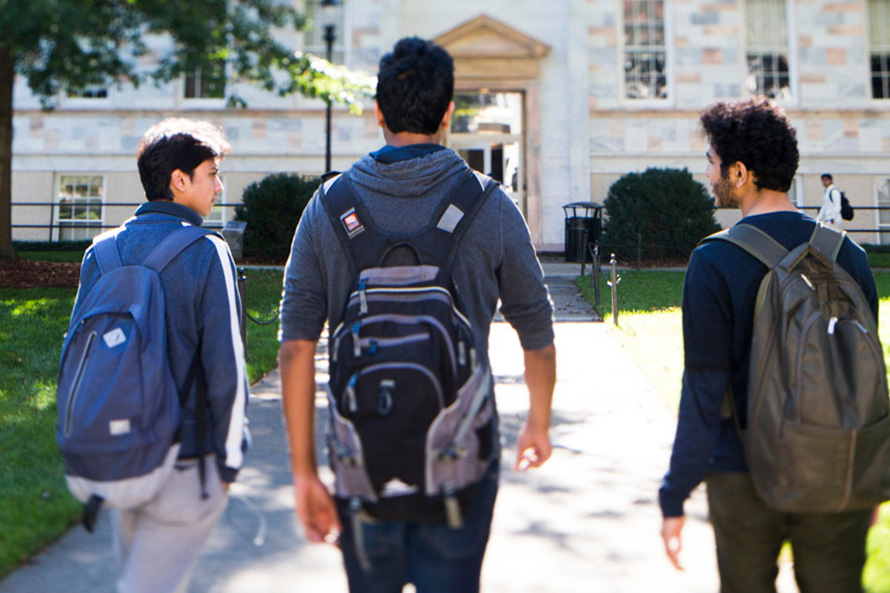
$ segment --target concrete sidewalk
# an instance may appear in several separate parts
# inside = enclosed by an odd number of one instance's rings
[[[689,502],[684,554],[687,572],[673,571],[661,548],[657,487],[668,463],[675,419],[654,394],[605,324],[589,322],[596,314],[579,298],[572,282],[580,265],[549,262],[545,266],[557,313],[558,382],[553,406],[554,457],[542,468],[524,473],[512,472],[516,434],[527,406],[527,393],[522,382],[522,355],[515,333],[506,323],[493,324],[490,347],[505,446],[504,469],[491,540],[483,570],[483,590],[487,593],[659,592],[712,593],[718,589],[711,529],[707,524],[701,491]],[[347,591],[338,551],[330,546],[306,543],[294,515],[287,448],[280,408],[279,376],[275,371],[253,387],[249,413],[254,442],[224,518],[215,531],[198,566],[190,591],[194,593],[243,593]],[[98,535],[89,535],[78,527],[0,583],[0,593],[93,593],[113,590],[114,560],[111,553],[107,517],[102,517]],[[319,397],[318,425],[323,425],[324,397]],[[325,380],[323,360],[319,360],[319,381]]]

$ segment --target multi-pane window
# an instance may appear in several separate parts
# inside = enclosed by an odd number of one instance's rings
[[[746,28],[747,90],[753,95],[760,95],[775,99],[786,100],[791,99],[789,59],[789,38],[786,0],[747,0],[745,4]]]
[[[99,175],[66,175],[59,175],[59,183],[58,192],[60,240],[79,240],[90,239],[101,232],[103,212],[104,186],[104,177]]]
[[[304,32],[304,51],[323,58],[327,58],[327,42],[325,38],[325,18],[321,0],[306,0],[305,9],[305,14],[312,26]],[[343,64],[345,52],[344,47],[345,32],[344,21],[344,13],[342,5],[332,11],[335,20],[331,23],[333,36],[331,62],[335,64]],[[342,0],[337,3],[342,4]]]
[[[872,98],[877,99],[890,99],[890,3],[886,0],[869,0],[868,6],[869,12],[870,54],[870,71]]]
[[[108,88],[104,86],[95,85],[91,85],[83,88],[69,88],[67,94],[69,98],[96,99],[104,99],[108,97]]]
[[[627,99],[665,99],[667,95],[665,28],[664,0],[624,0],[624,94]]]
[[[197,68],[195,71],[185,75],[184,88],[184,97],[187,99],[221,99],[225,97],[226,76],[225,73],[225,62],[221,61],[209,67]]]

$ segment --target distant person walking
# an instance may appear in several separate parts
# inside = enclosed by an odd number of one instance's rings
[[[841,214],[841,203],[842,205],[841,192],[834,186],[832,174],[824,173],[821,178],[824,189],[822,206],[819,211],[816,220],[828,226],[837,230],[843,230],[843,222]]]

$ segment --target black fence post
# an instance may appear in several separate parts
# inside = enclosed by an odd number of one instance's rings
[[[601,272],[599,254],[599,246],[598,244],[594,246],[593,260],[592,263],[591,285],[594,289],[595,301],[594,307],[599,307],[601,298],[600,291],[599,279]]]
[[[243,348],[246,357],[247,346],[246,314],[246,280],[245,269],[242,267],[238,269],[237,284],[241,303],[240,330]]]
[[[617,261],[613,252],[611,256],[610,264],[611,268],[611,301],[613,322],[615,326],[618,326],[618,304],[617,285],[619,281],[617,270]]]

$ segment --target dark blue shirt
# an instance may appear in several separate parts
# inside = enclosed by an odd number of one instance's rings
[[[381,164],[392,164],[398,162],[426,156],[445,149],[445,147],[441,145],[429,143],[422,143],[396,147],[397,146],[387,145],[374,152],[369,155]]]
[[[740,421],[744,426],[746,418],[749,366],[755,304],[760,283],[766,273],[766,266],[738,246],[722,241],[705,243],[693,252],[687,269],[682,303],[685,364],[677,429],[669,470],[659,491],[662,513],[669,517],[682,515],[684,501],[709,472],[747,472],[737,428],[733,417],[725,418],[721,413],[727,387],[731,388]],[[741,222],[755,226],[770,235],[789,250],[809,240],[814,228],[815,220],[800,212],[776,212],[745,217]],[[878,310],[878,298],[873,276],[864,251],[848,238],[843,244],[836,260],[860,285],[876,317]]]

